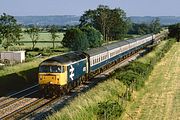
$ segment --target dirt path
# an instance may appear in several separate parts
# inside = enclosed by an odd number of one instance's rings
[[[161,61],[155,67],[144,88],[144,89],[140,90],[135,96],[136,97],[133,103],[130,105],[128,110],[126,112],[133,118],[131,118],[127,115],[124,115],[123,120],[127,120],[131,119],[136,120],[180,120],[180,43],[176,43]]]

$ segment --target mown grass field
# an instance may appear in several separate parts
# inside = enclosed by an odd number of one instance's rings
[[[37,44],[34,46],[37,48],[41,48],[39,49],[46,48],[52,48],[53,45],[52,42],[50,33],[45,32],[41,32],[40,34],[39,32],[39,38]],[[32,48],[32,44],[31,40],[32,41],[29,36],[28,34],[22,33],[22,36],[19,42],[20,43],[21,43],[20,47],[19,45],[10,46],[10,48],[9,46],[10,50],[19,50],[28,48]],[[60,37],[56,38],[55,43],[55,47],[62,47],[61,42],[64,36],[64,33],[58,33],[57,35]],[[4,51],[4,49],[0,43],[0,51]]]
[[[49,40],[49,42],[53,41],[51,39],[51,34],[47,32],[42,32],[40,33],[39,34],[39,38],[37,43],[35,47],[42,48],[47,47],[51,47],[53,46],[52,43],[47,43]],[[24,44],[20,46],[22,47],[28,47],[28,48],[32,47],[32,45],[31,41],[32,41],[28,34],[22,33],[22,37],[20,41],[19,42]],[[55,46],[59,47],[57,46],[62,46],[60,42],[60,40],[61,42],[64,36],[64,33],[59,33],[56,35],[60,36],[54,40],[59,42],[55,43]]]
[[[29,36],[28,34],[23,33],[22,35],[22,39],[19,41],[23,41],[27,42],[22,44],[25,44],[21,46],[23,47],[32,47],[32,45],[31,41],[32,41]],[[42,33],[44,32],[40,33],[39,34],[39,40],[37,41],[41,41],[39,42],[44,41],[52,41],[51,38],[51,37],[50,33],[44,33],[46,32]],[[46,42],[42,43],[44,42],[40,43],[37,43],[35,47],[41,48],[48,47],[52,47],[52,43],[44,43]],[[64,33],[58,33],[57,35],[59,36],[55,41],[62,41],[63,37],[64,37]],[[61,46],[61,43],[60,42],[58,43],[54,44],[57,46]],[[27,43],[28,40],[29,43]]]
[[[161,61],[155,67],[146,83],[146,86],[138,92],[133,95],[134,99],[133,103],[129,105],[128,109],[126,112],[130,115],[124,114],[123,119],[124,120],[128,120],[133,118],[133,120],[180,120],[180,43],[176,43]]]

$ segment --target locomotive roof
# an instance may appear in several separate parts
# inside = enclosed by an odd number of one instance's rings
[[[66,53],[62,55],[56,56],[48,59],[42,62],[42,63],[47,62],[57,62],[61,64],[67,64],[72,63],[76,61],[78,61],[82,59],[85,59],[86,57],[84,53],[79,51],[71,51],[73,52]]]
[[[145,35],[141,37],[137,38],[134,38],[138,41],[148,37],[152,36],[152,34],[147,34],[149,35]]]

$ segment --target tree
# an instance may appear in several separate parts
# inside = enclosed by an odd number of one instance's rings
[[[4,14],[0,16],[0,45],[2,42],[2,46],[6,49],[8,50],[9,46],[11,46],[19,44],[17,41],[20,40],[21,36],[21,26],[17,24],[17,23],[16,19],[12,16],[8,15],[4,13],[2,13]]]
[[[150,25],[151,33],[155,33],[156,34],[160,32],[161,28],[160,23],[160,19],[158,18],[157,17],[154,21],[153,19]]]
[[[58,27],[54,25],[52,25],[51,27],[50,25],[50,30],[49,31],[51,35],[51,37],[53,44],[53,50],[55,46],[55,39],[59,37],[57,34],[58,32]]]
[[[27,29],[26,31],[25,29],[25,33],[27,33],[31,39],[32,41],[32,46],[33,44],[32,49],[36,48],[35,47],[35,45],[36,45],[39,38],[39,34],[40,30],[39,28],[33,25],[32,27]]]
[[[137,34],[142,35],[154,33],[155,34],[159,33],[161,31],[161,27],[159,18],[157,18],[153,20],[149,23],[143,23],[139,24],[135,23],[132,23],[132,26],[128,33],[131,34]]]
[[[176,23],[178,24],[171,25],[168,27],[169,31],[169,36],[172,37],[176,38],[178,43],[180,40],[180,23]]]
[[[144,23],[140,24],[139,25],[139,26],[137,30],[137,33],[140,35],[150,34],[151,32],[151,30],[148,24]]]
[[[109,16],[108,23],[109,29],[106,31],[108,31],[107,33],[109,38],[107,39],[114,40],[122,39],[124,36],[128,31],[130,27],[130,20],[126,17],[126,13],[121,9],[120,8],[116,8],[109,11]]]
[[[81,16],[80,21],[80,27],[84,26],[85,25],[90,25],[94,27],[96,29],[100,31],[103,36],[103,38],[106,42],[107,41],[111,39],[119,39],[121,36],[122,35],[126,33],[128,29],[128,24],[129,20],[128,20],[124,11],[119,8],[114,9],[110,9],[108,6],[100,5],[97,9],[93,10],[84,11],[86,12]]]
[[[101,46],[103,42],[103,39],[101,33],[93,27],[89,26],[84,26],[86,27],[82,27],[81,29],[84,33],[85,31],[85,33],[87,36],[88,41],[90,49],[91,48],[93,48]]]
[[[78,28],[75,28],[67,30],[66,34],[65,34],[63,39],[62,41],[62,45],[65,47],[67,47],[71,49],[72,50],[77,50],[82,51],[86,50],[89,46],[88,40],[86,34]]]

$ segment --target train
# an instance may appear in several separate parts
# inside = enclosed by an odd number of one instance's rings
[[[38,77],[38,81],[42,95],[55,96],[59,96],[63,94],[67,93],[73,88],[88,80],[91,77],[97,74],[102,72],[130,56],[145,48],[150,45],[155,44],[157,44],[160,40],[165,38],[167,35],[168,31],[166,30],[162,32],[157,34],[151,34],[143,36],[139,38],[124,40],[105,45],[97,48],[90,49],[86,51],[82,52],[83,51],[73,51],[57,56],[50,58],[47,59],[40,63],[39,68]]]

